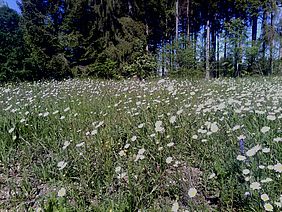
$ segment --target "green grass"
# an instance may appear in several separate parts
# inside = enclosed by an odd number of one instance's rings
[[[141,211],[171,211],[173,204],[178,204],[180,211],[263,211],[265,203],[270,203],[275,211],[282,210],[278,206],[281,200],[282,180],[279,165],[282,161],[282,142],[276,141],[282,137],[282,77],[231,80],[199,81],[170,80],[145,82],[127,81],[116,82],[111,81],[71,80],[60,82],[43,82],[30,84],[8,85],[0,87],[0,130],[0,209],[17,210],[34,210],[41,208],[47,211]],[[243,161],[235,159],[240,155],[239,138],[242,134],[245,138],[245,152],[258,144],[262,145],[257,153]],[[254,182],[261,182],[260,190],[252,190],[249,185]],[[196,188],[197,192],[195,197],[189,196],[189,188]],[[58,191],[62,188],[66,188],[66,194],[62,197],[58,197]],[[260,194],[268,194],[269,200],[265,202],[261,199]],[[265,126],[271,127],[268,132],[262,133],[261,128]],[[58,162],[67,163],[63,169],[58,168]],[[243,169],[248,169],[251,173],[244,176]],[[160,130],[155,125],[157,121],[161,121]],[[173,123],[169,122],[173,115],[177,120]],[[263,148],[270,148],[270,152],[264,153]],[[271,177],[271,182],[260,181]],[[270,115],[275,116],[275,120],[271,120]],[[70,143],[63,148],[66,141]],[[274,170],[270,165],[276,165]],[[264,165],[264,169],[258,167]]]

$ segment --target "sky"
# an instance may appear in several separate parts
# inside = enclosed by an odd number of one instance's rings
[[[20,12],[20,10],[17,4],[17,0],[3,0],[6,1],[9,7],[17,11],[18,12]]]

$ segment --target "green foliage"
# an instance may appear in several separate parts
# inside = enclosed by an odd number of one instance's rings
[[[20,79],[26,78],[25,74],[22,73],[25,50],[23,42],[22,32],[19,26],[20,16],[13,10],[5,6],[0,7],[0,81],[14,81]]]
[[[183,49],[178,49],[177,52],[176,59],[177,67],[170,71],[169,75],[173,77],[180,78],[202,78],[204,75],[204,71],[201,64],[196,60],[196,57],[194,48],[190,45]]]
[[[135,61],[131,64],[125,64],[124,63],[122,73],[123,71],[123,76],[128,77],[136,76],[141,79],[144,79],[149,77],[156,76],[157,69],[157,65],[156,58],[152,55],[148,54],[144,54],[144,55],[137,57]]]
[[[107,60],[103,62],[97,62],[88,66],[88,70],[89,70],[88,76],[93,76],[106,79],[118,78],[119,76],[117,62],[115,61],[109,60]]]
[[[228,0],[205,1],[201,0],[185,0],[179,1],[179,16],[175,17],[176,7],[175,1],[159,0],[125,0],[115,1],[75,0],[69,1],[57,0],[53,1],[39,0],[21,0],[20,5],[21,11],[20,15],[13,11],[3,4],[0,13],[0,61],[1,67],[0,80],[8,80],[27,79],[31,80],[56,78],[61,79],[66,77],[91,75],[108,78],[113,77],[118,78],[136,75],[146,78],[149,69],[155,68],[145,63],[140,63],[137,59],[148,53],[154,55],[162,54],[162,70],[174,71],[170,74],[188,77],[195,75],[201,75],[206,55],[205,48],[206,30],[204,30],[209,19],[211,43],[210,58],[211,70],[214,76],[218,76],[220,58],[216,58],[216,54],[220,55],[222,36],[226,37],[228,53],[225,57],[233,57],[234,72],[239,74],[243,66],[247,66],[247,72],[258,72],[255,61],[258,59],[257,55],[262,55],[259,71],[268,74],[274,72],[273,67],[279,72],[278,59],[277,48],[274,41],[279,42],[279,25],[277,19],[279,1],[238,0],[234,1]],[[257,50],[248,48],[247,29],[252,27],[252,40],[257,40],[257,22],[258,18],[262,18],[262,32],[259,41],[260,45]],[[180,25],[178,27],[179,31],[175,33],[175,23],[177,19]],[[141,67],[143,71],[136,71]]]

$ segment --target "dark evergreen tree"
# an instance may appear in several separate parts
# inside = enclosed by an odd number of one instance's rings
[[[17,12],[11,9],[4,4],[0,7],[0,81],[5,81],[16,80],[27,77],[23,70],[24,66],[23,62],[25,54],[24,42],[23,41],[22,32],[19,25],[20,17]]]

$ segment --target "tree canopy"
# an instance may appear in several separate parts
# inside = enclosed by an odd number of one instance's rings
[[[247,74],[260,74],[269,75],[279,71],[282,56],[281,31],[279,17],[281,1],[277,0],[252,1],[238,0],[234,1],[228,0],[205,1],[201,0],[178,0],[174,1],[162,0],[122,0],[118,1],[108,0],[23,0],[18,3],[22,14],[18,14],[3,3],[0,8],[0,46],[1,80],[61,78],[79,76],[93,76],[107,78],[119,78],[140,75],[140,68],[146,70],[141,77],[151,76],[152,74],[190,76],[194,75],[203,76],[206,72],[208,77],[231,76],[241,76]],[[146,60],[141,66],[136,62]]]

